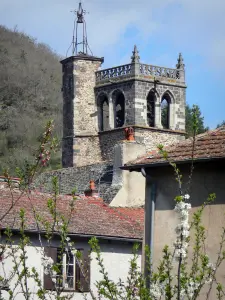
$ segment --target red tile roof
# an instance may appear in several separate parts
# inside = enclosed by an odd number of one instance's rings
[[[208,159],[221,158],[225,158],[225,125],[219,128],[196,136],[194,155],[194,160]],[[172,146],[165,147],[164,150],[166,150],[168,154],[168,160],[175,162],[179,162],[190,161],[192,157],[192,153],[193,139],[191,138],[184,141],[178,143]],[[124,169],[128,169],[136,166],[143,165],[151,165],[162,164],[166,162],[164,157],[158,151],[152,151],[139,158],[124,165]]]
[[[72,215],[69,227],[69,231],[71,234],[84,235],[89,235],[110,237],[132,239],[142,239],[143,235],[144,221],[144,208],[113,208],[105,204],[101,198],[87,197],[78,197],[75,201],[75,208]],[[0,220],[2,228],[10,227],[13,229],[19,229],[19,220],[18,213],[21,208],[25,208],[26,214],[27,230],[37,230],[37,226],[34,217],[33,208],[43,217],[51,221],[51,218],[47,208],[47,201],[51,195],[37,192],[36,191],[29,194],[22,194],[18,189],[14,189],[12,194],[8,188],[2,188],[0,191]],[[72,196],[59,195],[57,202],[57,211],[68,217],[70,210],[70,204],[72,200]],[[12,202],[12,195],[14,204],[13,208],[8,212],[11,206]],[[1,220],[1,219],[7,212],[9,213]]]

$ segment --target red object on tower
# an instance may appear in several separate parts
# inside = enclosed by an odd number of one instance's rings
[[[125,136],[126,140],[130,141],[134,141],[135,140],[134,135],[134,129],[131,127],[127,127],[129,128],[125,128]]]
[[[97,197],[98,198],[99,196],[98,191],[95,186],[95,183],[92,179],[90,182],[89,189],[85,191],[84,190],[85,196],[93,197]]]

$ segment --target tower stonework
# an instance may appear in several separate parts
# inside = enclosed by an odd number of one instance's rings
[[[185,115],[186,97],[185,70],[182,56],[180,54],[175,68],[160,67],[141,63],[136,45],[129,64],[107,69],[99,70],[104,59],[81,53],[70,57],[62,61],[63,69],[63,130],[62,159],[63,167],[83,166],[98,163],[113,162],[114,146],[124,138],[124,128],[133,127],[136,141],[145,144],[146,150],[150,151],[156,148],[158,144],[169,145],[185,138]]]
[[[166,146],[177,142],[185,138],[185,114],[186,98],[185,67],[182,56],[180,53],[175,68],[161,67],[142,63],[136,45],[133,50],[130,63],[106,69],[99,68],[105,59],[93,56],[88,44],[85,17],[85,12],[80,1],[78,10],[73,11],[76,15],[72,43],[72,56],[61,61],[63,76],[62,84],[63,106],[62,169],[49,172],[40,176],[38,183],[42,190],[51,191],[51,179],[53,175],[58,177],[60,193],[69,194],[75,187],[80,195],[86,190],[90,180],[95,182],[101,197],[112,206],[139,206],[144,204],[145,179],[140,173],[123,171],[120,166],[151,150],[156,150],[159,144]],[[78,34],[78,28],[83,31]]]
[[[95,161],[87,154],[92,152],[91,149],[95,146],[90,141],[95,140],[98,134],[98,128],[96,110],[94,89],[95,85],[95,73],[101,65],[103,58],[99,58],[87,55],[81,53],[75,56],[70,57],[61,61],[63,73],[63,85],[62,89],[63,95],[63,129],[62,152],[62,163],[63,167],[71,167],[79,165],[79,160],[83,160],[83,164],[90,164]],[[98,150],[100,145],[96,145],[96,153]],[[84,146],[83,147],[81,152],[80,145]]]

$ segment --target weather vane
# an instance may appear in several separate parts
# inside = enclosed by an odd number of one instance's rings
[[[81,1],[80,0],[79,5],[77,10],[72,10],[76,17],[74,20],[73,36],[71,45],[67,51],[67,54],[72,44],[72,55],[76,55],[78,54],[78,46],[82,46],[80,47],[82,50],[83,51],[79,51],[79,53],[81,52],[83,54],[88,55],[88,50],[90,51],[91,55],[93,55],[91,50],[88,44],[87,37],[86,22],[84,16],[84,15],[88,13],[87,11],[83,9]],[[83,24],[81,25],[82,29],[82,37],[81,41],[78,41],[78,34],[79,24]]]

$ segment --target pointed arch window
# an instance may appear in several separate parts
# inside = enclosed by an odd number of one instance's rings
[[[169,117],[170,113],[170,109],[171,99],[169,95],[168,94],[164,94],[162,98],[161,105],[161,124],[164,129],[169,129],[170,123]]]
[[[102,95],[100,98],[100,111],[99,130],[102,131],[109,130],[109,106],[108,99],[106,95]]]
[[[123,93],[119,91],[117,91],[114,96],[114,110],[115,124],[115,128],[118,128],[123,126],[125,121],[125,99]]]
[[[154,91],[150,91],[147,98],[147,122],[150,127],[154,127],[155,125],[155,95]]]

